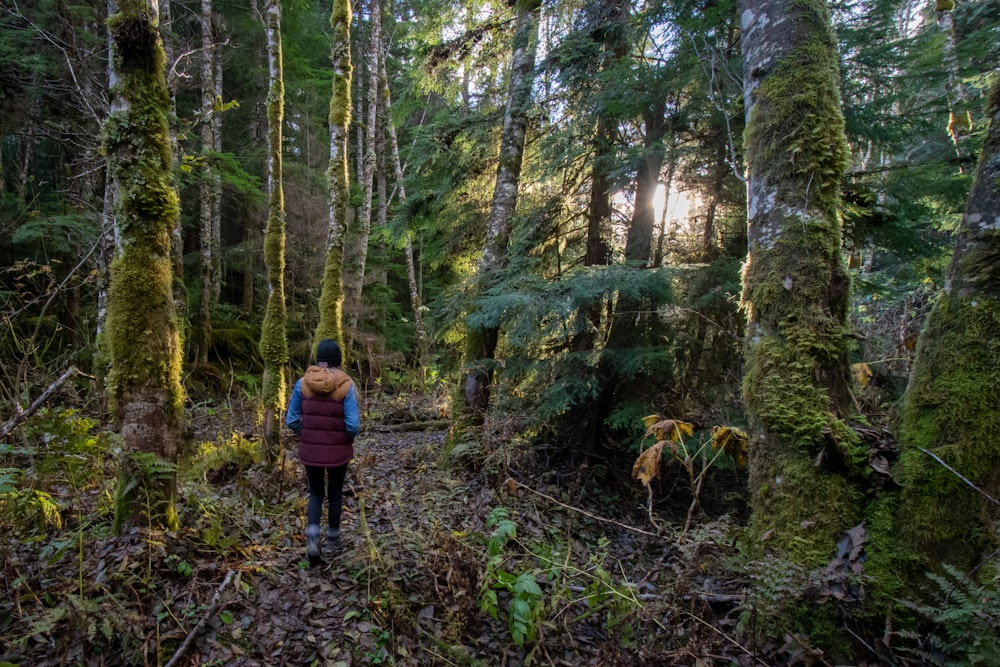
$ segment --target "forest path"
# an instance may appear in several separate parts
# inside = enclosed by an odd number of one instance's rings
[[[385,568],[413,557],[405,553],[384,553],[386,542],[393,547],[407,542],[407,535],[424,523],[421,474],[445,440],[445,431],[384,433],[369,430],[355,441],[356,455],[348,471],[342,519],[342,550],[336,555],[324,554],[324,563],[310,568],[305,560],[304,505],[307,489],[301,467],[294,457],[294,443],[288,443],[282,468],[287,484],[285,497],[302,497],[301,503],[291,503],[302,511],[275,516],[275,531],[287,537],[261,560],[248,562],[255,573],[249,595],[241,595],[226,606],[237,628],[231,629],[219,623],[199,640],[198,659],[191,664],[274,665],[428,664],[407,660],[413,653],[395,630],[387,614]],[[405,545],[415,550],[421,547],[413,542]]]
[[[441,461],[446,431],[394,431],[370,425],[359,437],[345,488],[342,552],[311,569],[305,561],[304,535],[305,479],[290,442],[283,462],[285,511],[273,517],[273,533],[285,537],[242,567],[248,587],[230,592],[225,608],[233,621],[223,625],[217,609],[191,655],[190,665],[458,665],[478,666],[564,665],[627,666],[700,664],[752,664],[750,655],[726,636],[736,625],[733,582],[716,568],[732,553],[726,517],[697,528],[698,536],[677,537],[678,526],[650,527],[644,505],[645,493],[614,492],[625,475],[595,471],[545,460],[546,449],[501,446],[490,454],[473,456],[475,468]],[[681,491],[670,505],[679,520],[686,512],[688,500]]]

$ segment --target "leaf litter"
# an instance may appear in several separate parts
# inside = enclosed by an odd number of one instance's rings
[[[531,463],[508,465],[500,482],[490,465],[464,467],[441,462],[445,431],[379,430],[371,426],[360,435],[346,487],[341,553],[310,569],[304,559],[305,480],[290,443],[276,470],[269,472],[259,465],[210,471],[199,484],[181,487],[182,530],[172,533],[134,528],[117,537],[99,529],[101,493],[84,494],[86,504],[60,530],[32,536],[6,535],[0,613],[0,660],[17,665],[369,665],[571,665],[760,664],[734,637],[742,585],[724,569],[735,552],[728,516],[707,519],[681,539],[649,528],[642,498],[602,493],[601,487],[628,489],[626,478],[610,484]],[[492,556],[490,519],[500,509],[511,526]],[[208,432],[219,418],[204,420],[200,437],[228,437]],[[674,501],[681,514],[689,499]]]

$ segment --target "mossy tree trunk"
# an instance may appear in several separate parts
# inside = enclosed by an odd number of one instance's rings
[[[183,231],[179,215],[171,234],[173,270],[173,291],[181,342],[183,351],[189,340],[188,323],[188,292],[184,281],[183,260]],[[171,0],[159,0],[160,31],[165,53],[167,72],[167,83],[169,95],[168,120],[176,117],[176,90],[179,77],[174,64],[176,57],[176,37],[173,29],[172,4]],[[176,122],[170,125],[170,140],[175,164],[179,159],[181,151],[177,137]]]
[[[208,350],[212,342],[211,312],[214,304],[213,240],[213,168],[209,155],[215,144],[214,132],[215,70],[215,53],[212,30],[212,0],[201,0],[201,28],[202,46],[200,70],[201,100],[202,179],[199,190],[200,215],[199,220],[200,271],[201,289],[198,319],[197,362],[208,363]]]
[[[282,180],[282,127],[284,111],[284,90],[280,24],[281,20],[281,0],[267,0],[264,16],[267,40],[269,75],[269,89],[267,101],[268,131],[266,174],[268,193],[268,217],[264,240],[264,254],[268,283],[268,297],[261,334],[260,347],[264,365],[262,388],[264,411],[264,454],[269,467],[276,461],[279,449],[280,415],[285,403],[285,367],[288,361],[288,349],[286,327],[286,307],[284,291],[285,245],[285,217]]]
[[[750,456],[751,526],[756,543],[803,566],[817,565],[833,556],[837,539],[861,518],[861,495],[853,480],[867,456],[846,421],[852,409],[848,355],[853,336],[847,322],[849,282],[842,256],[838,209],[841,177],[849,156],[840,104],[838,62],[828,8],[824,0],[740,0],[746,122],[745,142],[748,176],[748,258],[744,270],[743,303],[748,319],[743,396],[753,429]]]
[[[902,447],[897,476],[903,486],[899,515],[901,545],[936,563],[949,562],[961,568],[973,567],[1000,545],[997,529],[1000,513],[1000,440],[996,437],[1000,429],[1000,188],[1000,79],[991,92],[988,109],[990,125],[959,232],[944,288],[933,308],[920,337],[902,413],[900,436]]]
[[[351,117],[351,85],[352,69],[350,49],[351,0],[334,0],[331,14],[333,79],[329,119],[330,135],[330,160],[327,174],[329,219],[327,250],[319,304],[319,321],[315,334],[314,344],[325,338],[335,339],[344,350],[343,329],[344,284],[343,277],[344,250],[349,200],[348,151],[348,134]]]
[[[508,93],[501,139],[499,161],[483,253],[479,265],[475,288],[475,295],[484,295],[507,265],[512,219],[516,209],[531,97],[541,4],[540,0],[519,0],[516,4],[516,15]],[[464,357],[465,374],[461,388],[462,400],[456,403],[455,419],[460,431],[468,427],[475,428],[482,424],[489,403],[495,356],[499,335],[499,322],[482,325],[467,324]]]
[[[130,451],[152,454],[170,465],[176,462],[182,414],[183,391],[180,383],[182,356],[172,289],[171,233],[180,214],[179,203],[172,179],[172,154],[167,119],[169,97],[165,76],[165,57],[159,33],[156,5],[152,0],[119,0],[108,21],[112,51],[111,109],[102,133],[113,186],[117,252],[112,262],[108,300],[107,337],[110,354],[109,388],[121,436]],[[149,523],[176,529],[178,522],[175,508],[176,478],[173,472],[137,480],[150,492]],[[124,470],[123,476],[134,475],[134,470]]]
[[[345,282],[345,299],[348,305],[349,335],[352,339],[363,308],[362,301],[373,210],[373,197],[377,156],[376,149],[380,95],[380,74],[379,63],[382,58],[383,48],[381,24],[382,6],[380,0],[370,0],[368,9],[370,30],[367,55],[368,73],[367,106],[364,139],[364,158],[362,164],[361,180],[362,198],[356,221],[357,238],[356,255],[352,264],[352,274]]]

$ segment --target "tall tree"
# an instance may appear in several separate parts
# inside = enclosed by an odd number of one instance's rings
[[[378,0],[369,0],[369,23],[370,27],[366,60],[368,64],[367,114],[365,122],[364,155],[360,177],[362,190],[361,206],[357,218],[357,250],[349,280],[345,281],[346,292],[345,297],[349,310],[349,333],[353,338],[361,310],[372,216],[376,161],[376,141],[378,125],[380,62],[383,57],[383,47],[381,23],[382,3]]]
[[[215,51],[212,23],[212,0],[201,0],[201,34],[202,40],[200,73],[201,95],[201,136],[203,163],[199,199],[200,206],[199,229],[201,294],[198,318],[198,331],[197,360],[206,363],[212,336],[211,314],[214,304],[216,291],[213,286],[218,278],[214,273],[213,223],[214,183],[212,160],[208,157],[215,147]]]
[[[540,0],[518,0],[507,101],[502,132],[499,161],[485,242],[477,277],[477,292],[482,295],[493,283],[507,264],[512,220],[516,208],[531,97],[541,4]],[[465,402],[464,409],[474,424],[481,421],[488,406],[493,374],[493,365],[499,334],[499,322],[485,325],[468,325],[465,346],[465,376],[462,389]]]
[[[904,547],[936,562],[950,562],[964,569],[979,564],[981,559],[1000,545],[997,529],[1000,510],[1000,445],[995,436],[1000,423],[1000,280],[1000,123],[1000,78],[995,81],[989,100],[990,124],[943,288],[920,336],[903,410],[900,433],[902,447],[898,477],[903,485],[900,507],[900,535]]]
[[[417,347],[417,363],[419,368],[426,369],[429,347],[420,292],[416,277],[416,264],[411,230],[404,230],[405,238],[404,252],[406,265],[410,304],[413,315]],[[405,208],[407,198],[404,180],[404,172],[399,152],[398,136],[391,112],[392,108],[390,91],[386,69],[386,57],[381,57],[379,63],[379,83],[381,91],[381,105],[384,111],[385,121],[395,180],[396,195],[401,205]],[[420,119],[422,125],[424,118]]]
[[[108,18],[112,50],[111,83],[112,105],[103,131],[104,145],[114,186],[114,212],[119,250],[111,265],[107,328],[111,363],[109,385],[121,435],[130,450],[153,454],[172,465],[176,460],[181,423],[183,392],[180,381],[182,355],[172,291],[171,249],[170,236],[179,214],[179,204],[172,180],[172,155],[166,113],[169,104],[163,47],[158,30],[157,6],[153,0],[120,0]],[[150,522],[176,529],[178,522],[175,507],[176,474],[157,475],[153,487],[157,500],[152,506]]]
[[[953,142],[957,154],[960,159],[968,152],[967,141],[972,129],[971,115],[967,107],[966,97],[961,79],[957,53],[957,40],[953,17],[955,6],[955,0],[935,0],[935,12],[939,28],[943,34],[942,55],[942,65],[945,70],[946,80],[946,91],[950,113],[949,114],[948,132]]]
[[[279,449],[280,416],[285,403],[285,367],[288,361],[288,347],[286,329],[286,309],[284,285],[285,255],[285,216],[283,191],[282,128],[284,117],[284,88],[281,37],[281,0],[268,0],[264,12],[268,56],[269,88],[267,109],[268,117],[268,148],[266,172],[268,196],[268,216],[264,239],[264,259],[267,270],[268,298],[261,333],[260,347],[264,365],[262,392],[264,408],[264,445],[266,458],[269,464],[273,464]]]
[[[849,281],[842,257],[838,214],[840,181],[849,158],[840,103],[837,53],[826,0],[741,0],[744,71],[749,253],[744,272],[743,303],[748,319],[745,353],[744,403],[751,419],[753,437],[750,452],[751,528],[758,539],[766,539],[768,549],[807,566],[828,559],[841,532],[858,523],[860,495],[850,476],[867,457],[846,421],[852,410],[847,356],[852,339],[847,320]]]
[[[333,31],[332,50],[333,79],[329,118],[330,136],[330,160],[327,174],[329,217],[327,248],[319,305],[319,321],[315,334],[314,344],[325,338],[337,340],[343,350],[343,321],[344,283],[343,279],[344,247],[349,199],[348,154],[348,134],[351,115],[351,81],[352,69],[350,47],[351,0],[334,0],[330,20]]]

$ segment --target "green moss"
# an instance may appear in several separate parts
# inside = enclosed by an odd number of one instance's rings
[[[904,488],[900,510],[900,540],[934,561],[952,563],[960,567],[975,565],[979,557],[1000,545],[996,529],[1000,510],[922,450],[930,451],[994,499],[1000,496],[1000,448],[996,435],[1000,426],[1000,304],[995,298],[942,295],[933,309],[920,340],[911,383],[904,405],[900,433],[902,448],[897,476]]]
[[[345,355],[345,363],[347,353],[343,344],[343,311],[344,293],[342,273],[343,259],[343,248],[336,244],[327,251],[322,287],[319,304],[320,318],[314,337],[314,350],[318,342],[326,338],[330,338],[337,341]]]
[[[837,52],[826,3],[819,0],[793,1],[794,42],[755,87],[744,143],[756,188],[769,195],[760,214],[750,221],[750,255],[744,269],[743,305],[749,318],[743,396],[756,433],[751,453],[752,532],[761,547],[802,566],[813,567],[828,562],[842,533],[859,522],[864,498],[858,482],[865,477],[867,452],[845,420],[853,412],[848,360],[853,341],[847,319],[851,287],[841,254],[839,208],[841,179],[849,157],[840,102]]]
[[[810,38],[797,45],[783,58],[755,91],[757,100],[746,130],[747,159],[765,181],[781,185],[787,197],[815,204],[834,217],[839,203],[840,180],[849,158],[839,92],[839,70],[834,36],[831,28],[826,3],[818,0],[801,0],[795,4],[811,32]]]
[[[330,230],[319,304],[320,319],[315,334],[315,345],[325,337],[336,340],[344,352],[346,362],[348,351],[344,345],[343,326],[343,307],[344,299],[343,268],[344,256],[343,247],[349,201],[349,186],[347,144],[347,132],[351,116],[351,82],[352,70],[350,52],[351,3],[347,0],[334,0],[330,21],[333,32],[332,58],[334,74],[330,106],[329,122],[331,129],[331,159],[327,174],[331,212]]]
[[[834,553],[835,541],[845,531],[859,522],[861,494],[842,475],[816,468],[814,458],[805,454],[793,445],[784,445],[756,440],[750,453],[754,462],[750,477],[751,500],[754,510],[751,521],[752,533],[763,549],[775,551],[793,562],[806,567],[814,567],[828,562]]]
[[[165,58],[151,6],[140,0],[120,0],[117,13],[107,20],[112,38],[112,63],[118,78],[113,90],[113,110],[102,129],[103,151],[107,157],[110,175],[117,187],[114,210],[119,242],[118,253],[111,265],[107,326],[103,337],[108,346],[111,369],[108,378],[112,407],[121,422],[121,433],[130,451],[153,453],[172,465],[176,458],[182,413],[183,391],[180,382],[182,354],[173,294],[171,234],[179,218],[179,203],[172,181],[172,152],[167,123],[168,93],[165,77]],[[150,490],[157,500],[149,521],[176,528],[175,478],[172,473],[158,477]],[[134,479],[127,469],[121,473]]]

